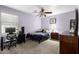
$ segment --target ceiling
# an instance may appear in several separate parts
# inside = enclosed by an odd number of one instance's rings
[[[78,6],[74,5],[5,5],[5,6],[19,10],[24,12],[33,14],[34,9],[35,10],[40,11],[41,6],[42,7],[46,10],[44,11],[50,11],[54,12],[50,15],[60,14],[61,13],[68,12],[73,10]]]

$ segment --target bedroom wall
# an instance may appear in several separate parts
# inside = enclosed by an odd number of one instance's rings
[[[41,18],[41,28],[44,29],[49,29],[50,25],[49,21],[49,17],[45,17]]]
[[[56,27],[56,31],[60,33],[64,32],[65,31],[69,31],[70,29],[70,21],[71,19],[75,19],[75,11],[70,11],[72,12],[63,13],[65,14],[56,15],[57,20]]]
[[[39,30],[41,27],[41,21],[39,17],[35,16],[28,14],[30,15],[25,15],[21,17],[20,18],[20,22],[19,20],[20,26],[25,26],[25,30],[26,28],[25,33],[32,32]]]
[[[42,25],[43,28],[48,26],[49,30],[50,28],[50,18],[56,18],[56,27],[55,31],[59,33],[61,33],[65,31],[69,31],[70,27],[70,19],[75,19],[75,11],[72,11],[64,13],[56,15],[55,15],[45,18],[45,21],[44,19],[42,23],[43,27]]]
[[[19,11],[15,9],[14,9],[4,6],[1,5],[0,8],[0,14],[2,12],[11,14],[16,15],[19,17],[19,25],[20,27],[23,26],[25,27],[25,33],[32,32],[37,30],[41,28],[41,22],[40,18],[39,18],[28,13],[26,13]]]

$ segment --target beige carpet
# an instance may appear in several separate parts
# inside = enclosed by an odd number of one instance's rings
[[[58,54],[59,52],[59,42],[57,41],[51,40],[47,40],[39,44],[39,43],[29,40],[27,41],[25,42],[27,43],[18,44],[17,47],[12,47],[10,50],[6,49],[2,50],[4,51],[0,51],[0,54]]]

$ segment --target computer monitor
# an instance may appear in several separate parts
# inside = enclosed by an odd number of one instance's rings
[[[5,28],[5,32],[7,33],[11,33],[15,32],[15,28],[11,27],[7,28]]]

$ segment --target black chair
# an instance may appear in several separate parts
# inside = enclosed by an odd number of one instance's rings
[[[21,32],[20,32],[17,38],[17,43],[21,43],[24,42],[25,44],[25,34]]]
[[[16,48],[17,39],[16,38],[16,34],[12,33],[14,34],[7,34],[7,39],[10,40],[9,50],[10,48],[10,47],[15,46]]]
[[[21,27],[21,30],[18,35],[17,39],[17,43],[20,43],[24,42],[25,44],[25,38],[24,27]]]
[[[7,47],[9,50],[10,40],[4,39],[2,36],[1,38],[0,45],[1,43],[0,47],[1,45],[1,51],[3,51],[3,49]]]

